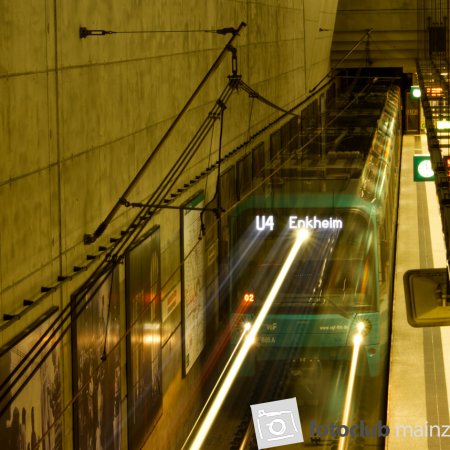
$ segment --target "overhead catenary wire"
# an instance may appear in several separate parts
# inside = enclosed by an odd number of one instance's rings
[[[46,297],[57,289],[61,289],[62,283],[83,272],[93,265],[94,261],[101,257],[101,254],[113,246],[114,245],[103,246],[101,252],[88,260],[90,261],[86,264],[82,263],[74,266],[72,275],[64,277],[63,281],[58,278],[58,284],[50,289],[43,291],[41,290],[40,294],[33,300],[23,300],[24,307],[23,311],[18,314],[12,314],[10,318],[19,318],[33,307],[41,302]],[[268,129],[273,126],[279,121],[283,119],[284,115],[281,115],[256,132],[240,145],[225,156],[227,157],[234,153],[241,148],[248,145]],[[304,104],[308,102],[315,93],[310,95],[289,109],[290,112],[299,108]],[[8,322],[4,322],[0,328],[4,328],[10,325],[12,321],[8,319]],[[320,88],[323,89],[333,81],[330,80]],[[91,235],[85,235],[85,241],[90,239]],[[214,165],[208,167],[208,169],[213,169]],[[7,313],[3,315],[6,317]]]
[[[248,93],[251,98],[255,98],[266,105],[283,113],[294,116],[299,117],[299,114],[295,113],[291,110],[288,110],[274,103],[263,96],[243,81],[241,79],[239,82],[239,88],[243,90],[244,92]]]
[[[99,247],[100,254],[92,255],[85,255],[89,262],[79,264],[74,266],[72,275],[66,277],[62,280],[58,279],[58,283],[54,288],[43,291],[32,301],[24,300],[24,310],[18,315],[13,315],[13,317],[19,318],[32,307],[38,304],[53,291],[60,288],[64,282],[85,271],[107,251],[115,245],[112,243],[108,246]],[[225,159],[231,156],[240,149],[248,145],[286,116],[283,114],[276,118],[262,128],[261,128],[249,137],[241,144],[226,154]],[[314,94],[311,94],[288,110],[291,112],[295,110],[307,103]],[[207,167],[207,171],[213,170],[216,164],[212,164]],[[11,320],[3,324],[0,328],[3,328],[11,324]],[[320,88],[323,89],[333,81],[330,80]],[[196,181],[194,180],[190,180],[189,186]],[[167,204],[164,208],[168,208]]]
[[[321,130],[317,130],[315,134],[311,137],[285,160],[259,183],[243,196],[242,201],[258,189],[265,182],[271,177],[278,172],[293,158],[303,153],[303,150],[315,140],[321,136],[322,132]],[[339,110],[339,111],[330,121],[325,124],[325,128],[327,128],[331,125],[352,106],[358,101],[360,95],[366,95],[370,92],[370,88],[380,79],[376,77],[371,77],[371,78],[358,93],[358,94],[351,98],[347,104]],[[277,155],[269,161],[271,162],[275,162],[279,156]],[[309,100],[308,98],[300,103],[303,104]]]
[[[29,358],[35,359],[39,353],[42,353],[43,349],[38,349],[36,355],[32,355],[38,347],[40,343],[45,337],[42,337],[20,362],[8,376],[8,377],[0,387],[0,403],[4,397],[1,393],[2,387],[12,379],[15,374],[26,361]],[[105,274],[105,267],[101,264],[87,281],[84,286],[84,292],[88,292],[95,285],[95,281],[101,276]],[[49,327],[49,330],[56,326],[60,320],[62,322],[55,332],[58,332],[64,322],[69,319],[71,305],[66,305],[66,307],[62,310]],[[143,222],[147,223],[149,219],[147,220],[140,220],[143,219],[142,214],[138,214],[127,230],[132,230],[138,227]],[[245,146],[258,136],[262,132],[266,130],[271,124],[270,124],[250,137],[243,145]],[[292,108],[289,112],[293,111],[301,106],[310,99],[307,98]],[[114,260],[114,255],[109,254],[107,260]],[[284,116],[282,116],[277,119],[273,122],[275,123]],[[24,374],[22,373],[17,377],[19,378]],[[30,366],[28,366],[23,370],[25,371]],[[211,116],[214,116],[214,113],[210,113]],[[53,332],[52,338],[56,335]],[[127,236],[128,232],[124,234]],[[65,314],[69,311],[68,315]]]
[[[215,121],[220,117],[219,112],[232,94],[233,88],[228,83],[218,100],[184,151],[177,160],[171,170],[169,175],[140,210],[128,228],[130,232],[126,234],[124,239],[110,253],[103,263],[99,266],[75,295],[75,300],[67,304],[50,325],[48,330],[53,330],[49,335],[44,333],[26,355],[4,380],[0,386],[0,405],[9,393],[26,373],[35,359],[42,353],[47,345],[57,334],[69,319],[76,319],[82,310],[73,317],[73,308],[77,309],[83,299],[91,290],[93,286],[99,286],[98,280],[106,278],[118,263],[122,254],[132,245],[158,208],[151,205],[159,199],[161,203],[175,183],[211,129]],[[12,403],[14,398],[8,400],[0,412],[0,416],[4,413],[5,408]],[[87,305],[91,299],[86,299],[83,310]],[[17,390],[17,395],[23,388]],[[42,361],[49,355],[42,357]],[[67,328],[61,336],[67,331]]]
[[[232,27],[228,27],[216,29],[189,29],[181,30],[183,29],[173,30],[168,29],[150,30],[117,30],[93,29],[89,29],[85,27],[80,27],[79,31],[79,35],[80,39],[85,38],[89,36],[102,36],[116,34],[139,34],[172,33],[206,33],[217,34],[221,35],[232,34],[233,36],[238,34],[239,30]]]
[[[209,167],[211,163],[212,153],[213,153],[212,148],[213,150],[214,134],[214,126],[211,131],[211,137],[207,163],[207,167]],[[208,184],[208,177],[207,175],[205,182],[204,189],[205,193],[207,192]]]
[[[128,228],[122,240],[116,245],[76,294],[78,301],[67,304],[50,325],[49,330],[56,327],[50,336],[42,336],[27,354],[3,381],[0,387],[0,404],[8,394],[1,391],[6,388],[10,391],[17,380],[21,378],[29,368],[32,362],[26,363],[27,359],[34,360],[44,349],[48,341],[54,338],[56,334],[71,317],[73,306],[77,307],[83,296],[87,294],[105,272],[109,273],[112,267],[118,263],[120,257],[134,242],[158,208],[151,206],[155,203],[162,203],[181,174],[218,118],[220,118],[220,112],[230,97],[234,90],[232,83],[228,82],[212,109],[187,146],[170,170],[169,174],[157,188],[148,200],[146,205],[142,207]],[[44,344],[41,349],[38,347],[44,340]],[[25,363],[25,369],[20,369]]]
[[[151,202],[149,201],[145,211],[141,210],[134,220],[125,234],[126,238],[133,236],[133,238],[125,239],[119,242],[124,242],[128,241],[129,245],[131,240],[131,244],[139,233],[146,225],[155,211],[149,211],[151,207]],[[95,277],[90,278],[91,282],[90,285],[88,282],[84,287],[84,292],[89,292],[93,282],[98,282],[100,276],[105,273],[105,265],[101,264],[99,268],[94,271]],[[120,252],[115,251],[117,246],[114,246],[113,251],[108,254],[107,262],[113,262],[113,267],[117,262],[117,260],[120,256]],[[172,182],[166,185],[165,192],[169,191],[176,181],[177,177],[175,175],[172,178]],[[293,109],[290,111],[288,111],[278,107],[271,102],[269,102],[269,106],[274,106],[285,114],[289,114]],[[194,143],[201,142],[202,140],[202,133],[201,132],[196,135],[198,140],[194,140]],[[67,320],[67,317],[64,318],[64,309],[59,317],[61,320],[62,318],[62,323]],[[121,249],[127,248],[125,242]],[[133,232],[137,227],[138,233]],[[189,162],[189,155],[185,161]],[[255,91],[252,90],[253,96]],[[58,318],[53,322],[56,323]],[[219,157],[219,165],[221,159]],[[253,97],[258,99],[258,96]],[[183,165],[179,166],[183,168]],[[231,95],[231,90],[229,94]],[[261,97],[259,95],[259,100]]]
[[[217,203],[217,207],[219,211],[220,211],[222,207],[221,194],[221,160],[222,156],[221,155],[222,149],[223,127],[223,122],[224,108],[222,108],[220,114],[220,126],[219,137],[218,160],[218,165],[217,170],[218,170],[216,187]]]
[[[169,173],[146,202],[144,206],[135,218],[133,222],[128,228],[130,231],[120,243],[113,249],[114,255],[122,253],[124,248],[129,244],[129,240],[134,236],[138,235],[149,220],[156,212],[160,208],[153,206],[171,202],[167,197],[170,193],[172,188],[175,184],[202,143],[218,118],[221,107],[220,105],[227,102],[233,91],[229,83],[203,123],[180,156],[172,167]],[[121,199],[122,203],[125,200]]]
[[[364,34],[353,46],[330,70],[310,91],[310,93],[314,93],[324,81],[328,78],[333,77],[336,70],[340,65],[343,62],[348,58],[365,39],[368,38],[373,31],[373,28],[369,28],[371,29],[366,29]]]
[[[220,119],[222,123],[223,116],[222,115],[228,101],[235,89],[235,79],[229,76],[229,81],[202,124],[170,170],[168,174],[146,202],[136,217],[132,224],[128,227],[127,232],[124,237],[114,249],[110,256],[117,259],[117,254],[123,253],[125,247],[129,246],[144,228],[156,211],[160,209],[159,205],[162,203],[170,203],[171,199],[167,197],[183,172],[208,134],[213,128],[215,121]],[[127,200],[122,197],[119,202],[124,205]],[[220,155],[217,163],[220,167],[221,159]]]
[[[38,341],[32,349],[13,371],[9,374],[7,378],[0,387],[0,402],[5,399],[5,395],[1,393],[1,389],[15,376],[15,374],[22,364],[26,362],[27,359],[35,359],[43,350],[49,340],[54,338],[57,333],[61,328],[65,321],[69,319],[71,315],[71,308],[73,305],[68,304],[55,319],[49,327],[50,331],[55,325],[57,327],[49,338],[45,333]],[[100,265],[82,288],[85,294],[89,292],[96,284],[101,276],[107,276],[109,272],[119,260],[119,256],[116,254],[110,254],[109,258],[107,258],[107,262],[109,263],[113,262],[113,264],[107,267]],[[129,227],[129,229],[133,230],[138,227],[142,230],[151,218],[146,216],[144,221],[141,214],[143,210],[142,209]],[[217,101],[212,111],[207,117],[218,117],[217,107],[221,102]],[[40,350],[38,350],[36,355],[32,355],[42,341],[46,341]],[[29,363],[26,367],[16,378],[20,378],[29,367]],[[232,89],[227,89],[230,85],[227,85],[226,91],[227,95],[231,95]],[[144,209],[149,207],[151,205],[150,200]],[[49,354],[48,352],[42,359],[42,362]],[[354,100],[342,111],[342,112],[352,104]],[[309,140],[311,141],[318,136],[315,136]],[[130,245],[134,242],[134,238],[130,244]],[[79,299],[83,297],[79,294]],[[75,306],[79,306],[77,302]],[[300,105],[304,103],[305,102],[301,102]],[[89,299],[85,301],[88,303]],[[62,322],[58,324],[59,320]]]
[[[42,363],[56,347],[62,338],[62,336],[71,328],[71,323],[69,323],[60,334],[60,337],[53,341],[53,337],[55,337],[55,330],[50,337],[45,334],[41,337],[45,341],[43,346],[44,348],[48,342],[53,342],[53,344],[46,354],[42,357],[33,371],[27,378],[24,383],[20,386],[13,399],[10,399],[7,403],[0,412],[0,416],[6,411],[8,407],[17,396],[26,384],[29,381],[39,368]],[[95,281],[91,281],[90,287],[87,293],[80,291],[76,308],[83,299],[83,295],[86,295],[84,304],[82,308],[74,318],[77,319],[84,309],[89,303],[95,295],[97,291],[103,284],[110,274],[111,270],[113,270],[116,264],[110,264],[109,269],[103,272],[103,277],[100,282],[98,277]],[[354,97],[339,114],[328,123],[331,124],[334,120],[354,103],[355,99]],[[252,190],[256,189],[276,172],[282,168],[280,167],[266,177],[256,186]],[[304,148],[308,143],[313,141],[320,134],[318,133],[308,141],[309,142],[304,144],[300,150]],[[127,329],[124,336],[121,337],[122,340],[131,330]],[[119,345],[117,344],[109,351],[111,352]],[[5,398],[3,395],[0,399],[0,404]],[[368,85],[360,92],[364,92],[369,85]],[[29,366],[24,369],[24,373],[28,368]],[[140,318],[136,318],[135,322]],[[53,324],[49,329],[50,330],[52,328]],[[62,324],[58,326],[61,328]],[[71,404],[74,400],[72,398]],[[133,324],[131,324],[130,329]]]
[[[248,124],[247,133],[247,139],[245,140],[249,141],[250,137],[251,121],[252,121],[254,102],[254,97],[251,97],[251,101],[250,108]]]
[[[207,209],[203,209],[201,213],[200,214],[200,223],[199,240],[202,238],[205,233],[204,216],[204,211]],[[214,138],[214,126],[211,131],[211,137],[209,151],[208,158],[207,167],[210,167],[211,161]],[[207,174],[205,181],[204,188],[205,198],[207,194],[209,176]]]
[[[180,111],[170,125],[150,155],[141,167],[135,176],[131,181],[123,193],[120,198],[125,198],[128,196],[145,172],[151,162],[183,116],[191,104],[212,74],[216,71],[222,62],[225,56],[232,46],[232,44],[241,29],[247,25],[242,21],[236,31],[224,47],[205,75]],[[87,244],[95,242],[103,233],[122,205],[119,198],[104,220],[91,235],[85,235],[85,243]]]

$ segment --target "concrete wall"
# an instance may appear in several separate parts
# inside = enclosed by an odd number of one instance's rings
[[[120,31],[208,29],[237,26],[242,20],[248,24],[236,41],[239,72],[244,80],[263,95],[284,108],[297,104],[328,71],[332,31],[320,32],[319,28],[333,30],[337,0],[216,0],[87,1],[35,0],[13,2],[0,0],[0,182],[0,344],[8,342],[51,305],[64,307],[72,293],[88,275],[89,271],[56,288],[53,294],[11,324],[2,320],[3,315],[23,312],[23,298],[37,298],[42,286],[55,285],[58,275],[73,274],[73,266],[86,263],[86,254],[95,252],[130,221],[134,214],[122,208],[99,241],[89,246],[83,244],[83,234],[93,232],[113,206],[230,37],[207,33],[173,33],[117,34],[79,39],[79,27]],[[164,178],[169,168],[215,102],[231,71],[231,58],[228,54],[128,199],[136,202],[145,199]],[[232,148],[281,113],[248,98],[245,93],[232,96],[225,114],[223,144],[225,150]],[[179,227],[170,212],[163,212],[154,219],[161,227],[162,281],[177,268],[179,258]],[[179,180],[180,186],[205,168],[209,157],[217,158],[217,127],[211,147],[209,139]],[[70,393],[70,362],[69,342],[66,338],[63,375],[66,396]],[[180,337],[176,334],[170,348],[179,355]],[[175,367],[172,378],[178,380],[180,393],[184,386]],[[70,439],[69,422],[65,433]],[[194,191],[184,194],[187,199]]]
[[[338,64],[343,58],[348,57],[338,67],[402,67],[405,72],[415,72],[415,60],[418,56],[418,0],[384,0],[376,2],[369,0],[339,0],[331,56],[333,65]],[[353,46],[363,37],[364,32],[369,29],[373,29],[366,46],[367,39],[358,46],[352,53],[348,55]]]

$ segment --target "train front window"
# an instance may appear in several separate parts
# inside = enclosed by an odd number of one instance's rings
[[[318,225],[311,230],[310,237],[302,246],[274,302],[273,308],[279,312],[303,310],[307,313],[333,313],[342,314],[376,310],[376,294],[373,231],[369,219],[359,212],[350,210],[340,211],[338,215],[326,210],[296,210],[294,216],[303,218],[302,226]],[[277,212],[247,210],[236,222],[236,234],[239,238],[239,243],[233,250],[235,263],[233,296],[238,304],[250,301],[252,309],[257,308],[263,301],[270,290],[295,238],[295,230],[292,225],[297,223],[292,212],[278,209]],[[332,227],[332,220],[337,220],[337,226]],[[316,224],[310,221],[316,217]],[[255,222],[259,217],[259,225]]]

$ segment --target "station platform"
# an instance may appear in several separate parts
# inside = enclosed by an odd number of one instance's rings
[[[404,273],[409,269],[446,267],[445,247],[438,204],[434,182],[413,182],[413,154],[428,154],[426,134],[420,135],[405,135],[403,139],[403,147],[400,188],[395,279],[392,325],[387,420],[391,432],[386,440],[386,450],[443,449],[450,448],[450,426],[448,394],[450,390],[450,327],[413,328],[407,323],[403,277]]]

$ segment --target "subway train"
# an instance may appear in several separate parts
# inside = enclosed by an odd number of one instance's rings
[[[265,164],[262,184],[248,192],[228,214],[230,268],[228,288],[230,297],[232,324],[232,343],[237,343],[243,324],[253,322],[273,285],[299,229],[308,229],[309,236],[302,246],[289,270],[261,327],[256,342],[248,356],[243,373],[252,374],[262,362],[273,360],[310,361],[350,360],[352,351],[353,337],[358,323],[364,323],[364,338],[360,355],[362,365],[371,377],[379,376],[387,364],[393,283],[402,122],[400,89],[387,80],[371,79],[362,87],[335,96],[314,120],[304,120],[294,146],[288,144],[281,150],[273,149],[283,130],[270,139],[270,164]]]

